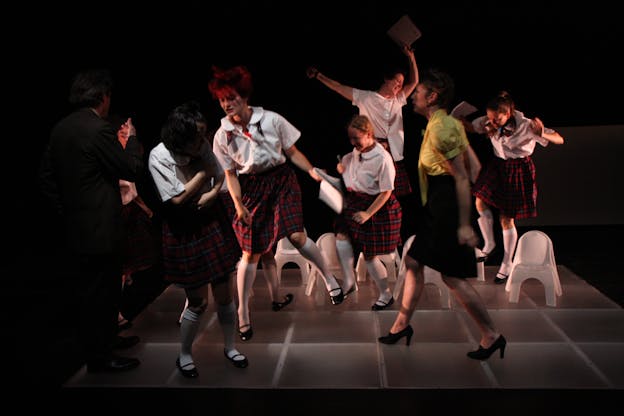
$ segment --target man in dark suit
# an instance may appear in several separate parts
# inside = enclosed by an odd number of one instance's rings
[[[120,356],[113,352],[117,349],[130,347],[139,341],[138,337],[121,337],[117,335],[117,320],[121,289],[121,249],[123,232],[121,218],[122,205],[119,184],[121,178],[135,183],[144,168],[140,145],[136,137],[136,131],[130,119],[121,127],[127,140],[124,150],[112,125],[106,119],[111,104],[112,79],[108,70],[88,70],[78,74],[72,83],[69,100],[77,109],[56,124],[52,130],[49,144],[42,160],[40,176],[43,193],[48,197],[60,216],[65,242],[61,274],[72,279],[70,287],[75,290],[73,302],[78,341],[84,352],[88,372],[131,370],[140,364],[139,359]]]

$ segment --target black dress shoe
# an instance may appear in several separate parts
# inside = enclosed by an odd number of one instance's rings
[[[337,305],[341,304],[344,300],[344,294],[341,287],[339,287],[329,291],[330,298],[331,302],[333,305]]]
[[[493,249],[488,252],[485,252],[481,250],[481,255],[476,257],[476,261],[479,262],[484,262],[488,261],[489,258],[492,257],[496,250],[497,250],[498,246],[495,246]]]
[[[249,341],[253,336],[253,330],[251,324],[246,324],[241,326],[240,325],[238,332],[239,336],[242,341]],[[247,330],[243,331],[242,328],[247,328]]]
[[[224,354],[225,356],[235,367],[240,368],[245,368],[247,367],[249,363],[247,358],[242,354],[237,352],[237,353],[230,357],[228,354],[228,352],[224,350]]]
[[[189,378],[196,378],[200,375],[199,374],[193,362],[188,363],[183,366],[180,365],[180,362],[178,357],[176,360],[176,366],[184,377]],[[191,366],[194,366],[191,368],[187,368]]]
[[[114,342],[113,349],[127,349],[132,347],[140,342],[140,338],[137,336],[126,336],[128,337],[121,336],[117,336],[115,341]]]
[[[394,299],[392,296],[387,303],[381,300],[377,300],[372,306],[371,309],[375,311],[378,311],[383,310],[390,306],[394,303]]]
[[[498,350],[500,350],[500,358],[503,359],[506,346],[506,339],[502,336],[504,335],[500,335],[489,348],[483,348],[480,344],[477,350],[471,351],[466,354],[470,358],[478,360],[486,360],[494,353]]]
[[[401,338],[406,337],[406,345],[409,346],[414,332],[411,325],[407,325],[404,329],[396,333],[389,332],[388,335],[379,337],[378,341],[385,344],[394,344],[398,342]]]
[[[123,357],[115,355],[105,359],[95,359],[87,362],[87,372],[91,373],[110,372],[118,372],[127,371],[136,368],[140,363],[139,359],[128,357]]]
[[[498,272],[497,273],[494,279],[494,283],[497,284],[501,284],[506,283],[507,279],[508,279],[508,275]]]
[[[355,292],[356,288],[356,284],[354,283],[345,293],[344,291],[344,295],[343,295],[345,299],[352,293]]]
[[[278,311],[282,309],[286,306],[290,304],[294,298],[294,294],[289,293],[284,296],[284,301],[282,302],[272,302],[272,310],[274,311]]]

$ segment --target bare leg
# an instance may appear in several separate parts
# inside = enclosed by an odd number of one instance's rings
[[[271,252],[268,252],[261,255],[261,260],[263,269],[263,273],[269,290],[269,294],[272,302],[278,301],[278,281],[275,258]]]
[[[497,331],[485,305],[481,297],[471,284],[465,279],[446,276],[443,275],[442,277],[446,285],[449,287],[457,301],[461,304],[472,318],[478,327],[481,334],[480,345],[486,348],[490,347],[501,334]]]
[[[249,309],[249,299],[256,275],[257,267],[257,263],[260,257],[260,254],[252,254],[244,252],[242,258],[239,263],[237,273],[237,287],[239,303],[238,308],[238,320],[239,328],[248,327],[250,324]]]
[[[407,254],[405,259],[406,271],[403,294],[401,302],[401,306],[397,316],[390,330],[391,333],[397,333],[406,328],[409,324],[415,310],[424,287],[424,268],[414,259]]]

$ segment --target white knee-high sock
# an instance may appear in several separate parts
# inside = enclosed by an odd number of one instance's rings
[[[299,250],[302,256],[315,265],[321,272],[328,292],[332,290],[340,287],[340,286],[335,278],[329,270],[325,262],[319,249],[308,236],[305,243]]]
[[[380,300],[386,303],[392,298],[392,292],[390,291],[387,279],[387,271],[385,267],[379,259],[378,256],[375,256],[371,259],[366,260],[367,269],[369,273],[375,282],[379,290],[379,300]]]
[[[517,231],[515,227],[502,231],[503,235],[504,253],[501,266],[498,272],[508,275],[510,270],[512,261],[516,246],[517,240]]]
[[[487,209],[483,211],[479,211],[479,217],[477,220],[482,236],[484,240],[484,245],[482,249],[483,253],[489,253],[495,248],[496,244],[493,228],[494,219],[491,210]]]
[[[355,284],[354,259],[353,249],[352,245],[349,240],[340,240],[336,239],[336,245],[337,253],[341,264],[344,276],[344,280],[343,284],[345,293],[351,289]]]
[[[257,263],[249,263],[245,260],[241,258],[237,272],[237,288],[239,301],[238,312],[239,326],[250,324],[249,311],[249,299],[256,275],[257,267]]]
[[[272,302],[278,301],[278,281],[276,264],[275,260],[273,256],[264,256],[264,254],[261,258],[263,273],[269,290],[269,294]]]
[[[235,345],[234,341],[235,337],[236,309],[233,301],[225,305],[219,304],[217,308],[217,315],[220,326],[223,334],[224,342],[224,347],[227,351],[234,349]]]
[[[183,314],[183,318],[180,327],[181,346],[179,358],[180,366],[190,370],[192,366],[185,367],[185,365],[193,362],[192,353],[192,346],[198,330],[201,316],[202,313],[197,313],[192,311],[188,308],[186,308]]]

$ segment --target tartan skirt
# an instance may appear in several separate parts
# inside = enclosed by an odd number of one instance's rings
[[[412,193],[412,188],[410,182],[409,176],[405,166],[405,160],[399,161],[394,161],[396,171],[396,175],[394,183],[394,194],[399,197],[402,196],[407,195]]]
[[[401,238],[400,234],[402,214],[401,207],[395,195],[391,194],[388,200],[369,220],[362,224],[357,223],[352,219],[354,214],[359,211],[365,211],[378,196],[364,193],[348,192],[345,196],[345,205],[342,213],[336,218],[334,226],[335,231],[349,235],[355,253],[363,252],[366,259],[378,255],[392,253],[397,248]]]
[[[178,286],[186,288],[193,288],[200,287],[208,283],[218,283],[227,281],[229,275],[234,269],[240,257],[240,251],[230,222],[221,201],[217,199],[212,206],[199,210],[192,214],[188,211],[184,213],[184,222],[165,217],[162,226],[162,233],[163,267],[165,280]]]
[[[428,176],[428,187],[427,202],[424,208],[422,220],[418,222],[415,240],[408,252],[409,256],[417,260],[421,265],[425,265],[447,276],[460,278],[477,277],[476,258],[473,248],[463,244],[459,244],[457,235],[458,223],[458,207],[454,178],[449,175],[440,175],[438,176]]]
[[[295,172],[287,162],[266,172],[255,174],[244,174],[239,176],[242,192],[242,202],[252,215],[252,224],[250,225],[234,218],[232,224],[241,249],[245,252],[256,254],[263,254],[271,250],[279,240],[295,232],[303,232],[304,228],[302,205],[302,193]]]
[[[504,160],[496,157],[492,158],[481,173],[473,187],[472,194],[491,206],[498,208],[501,214],[514,219],[532,218],[537,216],[536,204],[537,200],[537,186],[535,178],[535,166],[530,156],[522,158]]]

